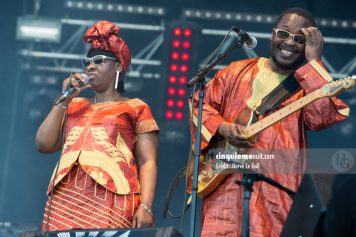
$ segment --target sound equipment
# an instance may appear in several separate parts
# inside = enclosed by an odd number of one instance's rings
[[[165,227],[163,228],[143,228],[121,229],[91,229],[89,230],[79,229],[64,231],[58,231],[48,232],[48,235],[44,234],[41,232],[28,232],[24,233],[19,237],[182,237],[184,236],[173,227]]]
[[[295,196],[281,235],[281,237],[316,237],[321,236],[322,223],[326,212],[326,207],[331,195],[331,191],[334,174],[305,174]]]
[[[0,223],[0,237],[17,237],[21,235],[22,233],[27,232],[34,231],[38,229],[39,228],[35,225],[27,224],[26,225],[22,224],[15,224],[8,221],[2,222],[1,220]]]

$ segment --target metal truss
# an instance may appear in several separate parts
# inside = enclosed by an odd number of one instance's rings
[[[69,0],[65,2],[65,4],[66,8],[79,10],[107,12],[118,12],[127,14],[131,14],[150,15],[162,16],[166,14],[166,9],[162,7],[152,6],[133,5],[123,4],[107,3],[91,1],[75,1]]]
[[[84,54],[88,49],[83,46],[82,54],[78,54],[72,53],[78,48],[85,30],[98,20],[65,19],[61,19],[62,25],[78,26],[78,29],[72,34],[70,38],[63,43],[61,47],[51,49],[50,52],[41,50],[34,50],[33,48],[20,50],[20,55],[26,57],[46,58],[51,60],[51,65],[39,65],[35,65],[32,69],[43,71],[74,72],[81,72],[83,68],[74,68],[69,66],[68,60],[80,60],[85,56]],[[159,25],[151,25],[116,22],[122,29],[135,30],[139,30],[142,32],[154,32],[158,35],[135,55],[133,55],[132,63],[127,74],[130,77],[136,77],[159,78],[161,74],[157,73],[142,72],[147,66],[161,67],[163,58],[153,59],[153,56],[162,45],[164,40],[163,35],[165,27],[163,24]],[[215,16],[216,19],[225,20],[231,19],[259,23],[272,22],[275,16],[244,13],[238,13],[234,14],[230,13],[223,14],[219,12],[215,12],[189,9],[183,10],[182,14],[186,17],[191,18],[207,18]],[[353,58],[346,62],[342,68],[336,68],[327,58],[323,56],[323,60],[332,77],[337,78],[341,78],[356,73],[356,57]],[[332,37],[325,37],[324,39],[326,44],[337,44],[352,48],[353,51],[356,46],[356,38]],[[202,29],[201,35],[222,36],[226,34],[226,30],[216,29]],[[268,40],[270,37],[270,33],[262,32],[250,32],[251,35],[261,40]],[[353,22],[344,21],[340,20],[336,25],[335,20],[328,20],[335,23],[330,26],[348,26],[353,27]],[[259,55],[252,49],[243,48],[244,52],[248,58],[255,57]],[[227,65],[218,65],[213,69],[218,70]],[[324,21],[320,20],[325,23],[325,18]]]
[[[261,23],[268,23],[272,24],[278,16],[276,15],[264,14],[260,14],[248,12],[238,12],[218,11],[199,9],[182,9],[182,16],[186,18],[193,19],[205,19],[210,20],[229,21],[238,22]],[[335,19],[323,18],[316,18],[316,20],[321,27],[335,28],[348,29],[356,29],[356,20]]]
[[[82,36],[89,26],[93,25],[97,20],[64,19],[63,19],[61,19],[62,25],[67,25],[78,26],[78,29],[58,48],[53,48],[49,51],[39,50],[34,50],[33,47],[28,49],[23,49],[19,51],[19,55],[26,57],[43,58],[48,59],[45,64],[41,65],[37,63],[28,69],[34,69],[40,71],[63,72],[83,72],[82,68],[69,66],[70,64],[70,60],[76,60],[78,61],[84,58],[89,45],[82,46],[82,54],[74,53],[82,41]],[[161,59],[153,59],[153,55],[158,51],[163,42],[163,37],[164,25],[153,25],[137,24],[117,22],[121,29],[135,30],[139,30],[143,32],[152,32],[157,34],[157,36],[135,55],[133,55],[132,62],[128,71],[127,76],[132,77],[155,78],[156,79],[160,78],[160,73],[144,72],[145,67],[150,66],[156,67],[162,65]]]

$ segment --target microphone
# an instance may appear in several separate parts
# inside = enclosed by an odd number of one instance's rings
[[[244,43],[244,46],[249,49],[252,49],[256,47],[257,45],[257,39],[255,37],[251,37],[248,33],[242,30],[235,26],[233,26],[232,29],[234,32],[238,34]]]
[[[56,104],[58,104],[64,101],[68,98],[69,98],[71,94],[75,91],[75,88],[71,87],[70,83],[69,85],[68,83],[68,87],[66,91],[62,92],[62,96],[61,94],[56,101]],[[80,74],[83,79],[83,81],[75,78],[78,83],[79,83],[80,87],[82,87],[88,84],[89,82],[89,78],[86,74],[82,73]]]
[[[255,37],[252,37],[247,33],[235,26],[232,26],[222,41],[216,49],[205,59],[203,61],[201,65],[203,65],[198,74],[191,79],[187,82],[187,86],[189,87],[202,80],[202,78],[206,76],[209,71],[218,63],[225,59],[234,49],[243,45],[247,48],[252,49],[257,46],[257,41]]]
[[[232,27],[227,33],[216,49],[202,61],[201,65],[204,65],[200,68],[200,72],[197,75],[190,79],[187,83],[187,87],[191,87],[201,79],[201,74],[206,74],[204,76],[220,61],[227,57],[228,54],[233,50],[239,45],[241,40],[239,36],[236,32],[234,28],[239,29],[236,27]]]
[[[226,54],[234,48],[235,48],[238,43],[240,42],[240,38],[239,36],[234,29],[234,27],[232,27],[224,37],[217,48],[209,55],[202,61],[201,65],[204,65],[203,68],[209,67],[212,61],[221,56]]]

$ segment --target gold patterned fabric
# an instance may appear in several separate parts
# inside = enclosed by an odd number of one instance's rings
[[[253,80],[252,87],[252,93],[250,98],[246,102],[249,108],[254,111],[261,105],[263,99],[273,90],[278,86],[286,79],[288,75],[279,74],[265,68],[265,64],[268,60],[266,58],[262,58],[258,61],[258,65],[259,71],[256,76],[257,77]]]
[[[132,224],[133,216],[137,209],[140,202],[140,194],[136,193],[122,195],[112,192],[105,188],[90,176],[76,163],[71,170],[58,184],[55,188],[53,195],[51,207],[50,206],[50,198],[48,197],[45,208],[44,216],[42,224],[42,231],[46,231],[48,223],[48,231],[54,231],[76,229],[132,228]],[[48,220],[48,214],[50,217]]]

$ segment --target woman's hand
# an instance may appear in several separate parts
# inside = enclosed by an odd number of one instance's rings
[[[82,75],[78,73],[73,73],[75,74],[71,74],[69,78],[64,79],[63,83],[62,84],[62,93],[63,93],[68,90],[70,84],[70,87],[74,88],[74,89],[73,93],[71,93],[69,98],[71,99],[75,97],[82,91],[91,87],[89,83],[85,85],[83,76]],[[70,100],[67,100],[67,102],[68,104]]]
[[[152,227],[154,224],[154,219],[152,214],[142,206],[139,206],[135,213],[135,214],[133,217],[132,227],[135,228],[148,227]]]

